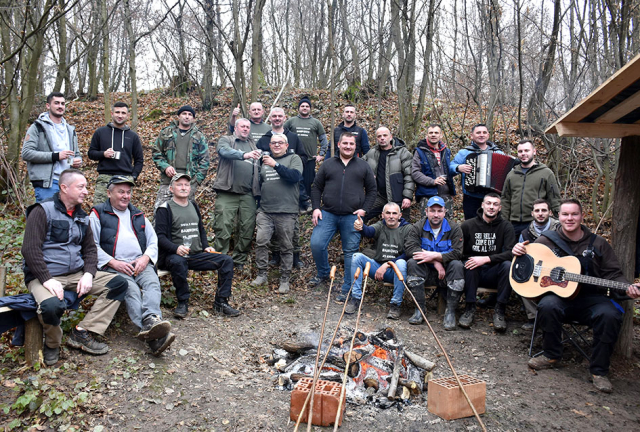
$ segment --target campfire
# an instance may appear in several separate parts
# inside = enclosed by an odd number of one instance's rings
[[[330,348],[327,359],[318,378],[326,381],[341,382],[348,362],[346,393],[347,401],[359,405],[370,403],[381,408],[388,408],[394,405],[400,406],[414,395],[420,395],[427,387],[427,382],[433,377],[431,372],[436,365],[423,357],[406,349],[392,328],[387,328],[371,333],[356,332],[353,349],[349,351],[350,342],[354,332],[351,328],[341,327],[338,337]],[[284,341],[277,343],[277,347],[265,361],[277,368],[280,373],[277,380],[278,388],[285,390],[292,390],[294,385],[302,378],[313,377],[317,346],[317,339],[315,343],[310,336],[307,341],[301,342]],[[324,344],[321,351],[324,355],[328,347]]]

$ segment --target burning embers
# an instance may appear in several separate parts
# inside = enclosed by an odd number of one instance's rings
[[[353,335],[353,329],[341,328],[342,337],[338,337],[331,348],[326,361],[320,372],[319,379],[328,381],[341,382],[346,364],[348,363],[348,380],[346,386],[347,401],[357,404],[373,403],[383,408],[388,408],[398,401],[405,401],[413,395],[421,394],[431,376],[431,370],[435,367],[435,363],[405,349],[392,328],[388,328],[372,333],[357,332],[353,348],[349,353],[350,341]],[[278,378],[278,385],[283,389],[291,390],[297,381],[305,377],[313,377],[317,345],[311,342],[305,343],[281,342],[267,361],[277,367],[281,373]],[[322,353],[326,352],[327,347],[323,346]]]

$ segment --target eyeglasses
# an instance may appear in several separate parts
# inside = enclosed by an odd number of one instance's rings
[[[270,144],[276,146],[281,146],[287,144],[287,143],[281,141],[275,142],[271,141]]]

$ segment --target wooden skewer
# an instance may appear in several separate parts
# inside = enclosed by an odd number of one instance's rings
[[[360,319],[362,306],[365,295],[367,282],[370,269],[370,262],[367,262],[364,269],[363,276],[363,288],[355,324],[353,337],[350,344],[349,353],[352,351],[358,328],[359,321]],[[346,392],[346,384],[348,373],[349,363],[351,359],[351,355],[349,355],[346,361],[345,369],[343,377],[341,392],[340,394],[338,407],[334,424],[334,432],[337,432],[339,425],[339,421],[341,413],[343,400]]]
[[[319,367],[317,368],[319,377],[320,372],[324,366],[334,342],[342,320],[347,306],[347,301],[345,301],[343,307],[342,312],[337,322],[336,327],[333,334],[327,350]],[[302,418],[308,404],[310,400],[311,392],[309,392],[306,398],[300,413],[293,432],[297,432]],[[348,300],[352,288],[354,283],[359,277],[361,272],[361,268],[357,268],[354,274],[354,278],[351,284],[351,287],[347,295]]]
[[[310,432],[312,424],[314,403],[315,389],[319,375],[318,364],[321,350],[324,333],[325,325],[329,308],[331,296],[331,292],[334,281],[336,270],[335,264],[331,269],[330,276],[331,281],[328,294],[320,335],[314,366],[314,376],[310,392],[310,399],[307,432]]]
[[[420,312],[428,327],[435,339],[447,362],[454,376],[457,383],[467,402],[471,408],[483,431],[486,432],[486,428],[479,415],[476,409],[464,388],[457,374],[447,353],[425,315],[410,289],[407,287],[402,274],[394,262],[389,261],[388,263],[394,270],[399,280],[402,281],[405,288],[405,292],[408,292],[411,296],[416,306]]]

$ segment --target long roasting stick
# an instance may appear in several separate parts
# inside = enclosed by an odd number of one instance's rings
[[[307,432],[310,432],[312,424],[315,390],[316,384],[319,377],[319,371],[317,367],[319,360],[322,344],[324,333],[325,325],[329,308],[331,296],[331,292],[335,277],[336,269],[335,264],[331,269],[330,276],[331,282],[329,288],[325,310],[319,340],[314,366],[314,376],[309,394],[310,394],[309,412],[308,419]]]
[[[449,366],[459,387],[463,394],[467,402],[471,408],[483,431],[486,432],[486,428],[473,404],[464,388],[455,370],[447,353],[425,315],[410,289],[407,287],[402,274],[394,262],[389,261],[388,263],[394,270],[399,280],[402,281],[405,288],[405,292],[408,292],[411,296],[416,306],[420,312],[429,329],[433,335]]]
[[[359,322],[361,315],[361,310],[365,295],[369,272],[370,270],[370,262],[367,262],[363,272],[363,288],[355,324],[353,337],[352,337],[346,361],[345,368],[339,402],[334,425],[334,432],[336,432],[339,426],[339,421],[341,413],[343,399],[345,396],[348,371],[353,349],[354,342],[356,337]]]
[[[322,362],[318,368],[318,375],[323,368],[334,342],[346,309],[347,301],[345,300],[342,311],[337,323],[326,353],[325,354]],[[293,432],[297,432],[302,418],[308,404],[310,400],[311,392],[309,392],[306,398],[300,413]],[[361,268],[357,268],[354,274],[354,278],[351,284],[351,287],[347,295],[347,299],[349,298],[353,284],[359,277],[361,272]]]

